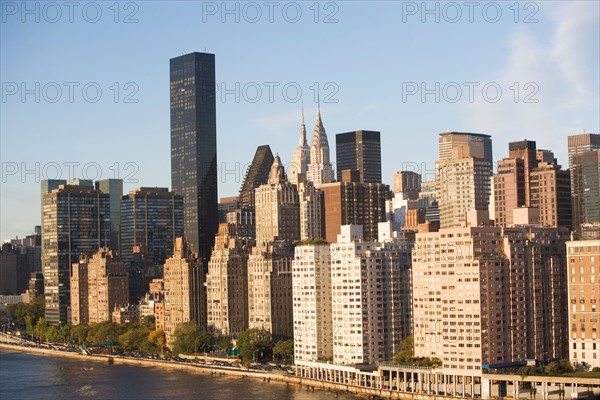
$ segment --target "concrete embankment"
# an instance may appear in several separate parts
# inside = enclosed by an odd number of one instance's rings
[[[76,359],[86,362],[108,363],[110,358],[115,365],[122,364],[135,365],[147,367],[183,370],[194,373],[218,375],[259,379],[265,382],[277,382],[298,385],[308,390],[326,390],[334,393],[345,392],[366,396],[371,398],[425,400],[436,400],[447,399],[451,397],[400,392],[381,389],[367,388],[303,378],[291,375],[277,374],[254,370],[224,368],[216,366],[171,362],[170,361],[116,357],[104,355],[87,355],[35,347],[29,347],[0,343],[0,348],[5,350],[30,353],[47,356]]]

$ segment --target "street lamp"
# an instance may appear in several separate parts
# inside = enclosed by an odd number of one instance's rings
[[[260,350],[258,349],[257,349],[253,351],[253,361],[256,362],[256,353]]]

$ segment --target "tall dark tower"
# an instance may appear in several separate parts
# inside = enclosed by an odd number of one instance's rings
[[[183,197],[184,205],[184,233],[192,251],[198,254],[205,268],[207,267],[218,226],[216,126],[215,64],[215,54],[199,53],[195,52],[171,59],[170,64],[171,151],[172,190]]]
[[[342,181],[342,171],[350,169],[359,171],[360,175],[360,181],[368,183],[382,183],[381,170],[381,155],[380,132],[374,131],[359,130],[353,132],[341,133],[336,135],[336,160],[337,180]]]

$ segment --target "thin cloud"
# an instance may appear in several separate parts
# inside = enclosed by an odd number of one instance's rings
[[[566,164],[566,135],[579,131],[586,126],[577,126],[582,123],[588,125],[598,123],[597,107],[599,102],[598,83],[598,33],[597,20],[593,17],[598,15],[598,2],[573,3],[569,2],[550,9],[550,15],[554,22],[552,33],[549,37],[538,38],[527,28],[516,29],[508,39],[509,56],[499,75],[490,77],[487,82],[496,82],[502,89],[501,99],[494,103],[486,100],[481,96],[467,106],[468,120],[471,126],[477,126],[481,131],[493,134],[496,145],[500,145],[503,150],[494,157],[499,159],[505,155],[505,142],[526,138],[538,141],[538,147],[554,150],[561,163]]]

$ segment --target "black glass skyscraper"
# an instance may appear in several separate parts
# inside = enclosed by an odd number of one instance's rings
[[[184,206],[184,233],[193,252],[197,253],[206,267],[214,242],[214,236],[218,229],[217,199],[216,109],[215,90],[215,54],[199,53],[195,52],[171,59],[170,64],[171,153],[172,190],[183,196]]]
[[[350,169],[360,171],[360,181],[367,183],[381,183],[381,155],[380,132],[360,130],[352,132],[342,133],[336,135],[336,160],[337,180],[341,182],[342,171]]]

